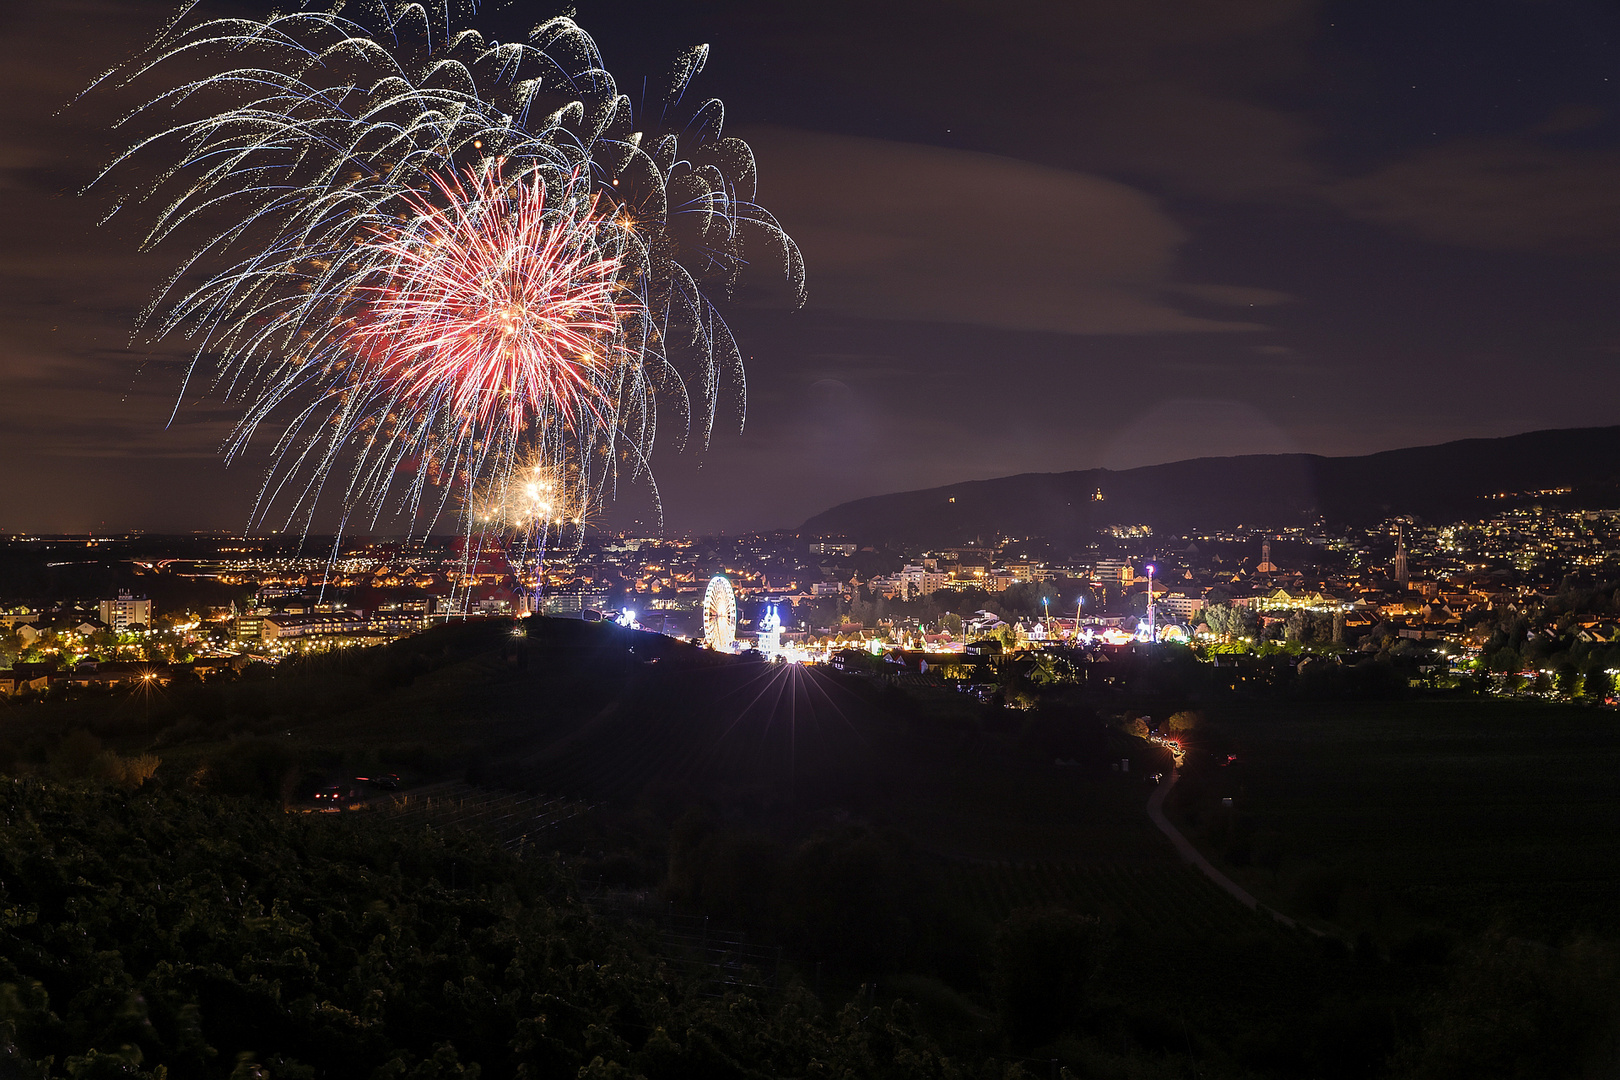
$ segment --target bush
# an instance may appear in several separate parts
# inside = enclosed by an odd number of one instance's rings
[[[101,741],[85,729],[77,729],[62,737],[48,758],[51,772],[60,779],[69,780],[83,779],[90,775],[93,765],[104,752]]]
[[[568,883],[549,862],[519,859],[471,835],[391,827],[385,819],[283,814],[263,805],[182,791],[88,792],[21,782],[0,786],[0,871],[6,906],[0,940],[0,1074],[183,1080],[221,1077],[680,1076],[801,1076],[813,1061],[829,1076],[930,1078],[961,1075],[899,1010],[863,1010],[820,1022],[815,1003],[791,989],[772,1004],[735,994],[713,1000],[686,983],[634,933],[609,925],[571,897]]]
[[[211,756],[199,774],[209,788],[222,793],[242,795],[266,801],[286,801],[291,795],[298,776],[300,762],[292,750],[278,740],[263,738],[235,738],[221,750]]]
[[[1587,1044],[1591,1033],[1610,1020],[1620,967],[1613,950],[1579,942],[1558,950],[1499,936],[1481,942],[1464,952],[1444,988],[1434,994],[1420,1014],[1421,1034],[1404,1050],[1403,1074],[1422,1080],[1469,1080],[1476,1077],[1524,1078],[1588,1074],[1579,1068],[1582,1057],[1595,1048]]]
[[[782,870],[783,917],[790,937],[805,955],[825,960],[836,969],[857,972],[890,969],[911,944],[911,920],[906,918],[906,902],[914,892],[914,884],[907,879],[906,853],[885,836],[867,827],[852,826],[825,832],[806,841],[793,853]]]
[[[89,778],[101,783],[132,789],[138,788],[153,776],[161,764],[161,759],[148,753],[126,758],[108,750],[102,752],[90,765],[87,774]]]
[[[1079,1017],[1087,985],[1096,969],[1103,935],[1099,921],[1062,909],[1050,908],[1017,910],[1002,923],[994,937],[994,985],[1004,1028],[1016,1046],[1029,1047],[1045,1044],[1072,1027]]]

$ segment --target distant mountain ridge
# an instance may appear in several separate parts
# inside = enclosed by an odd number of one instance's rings
[[[1083,541],[1109,525],[1146,524],[1158,532],[1302,524],[1319,515],[1336,524],[1363,524],[1406,513],[1437,522],[1490,516],[1513,503],[1490,496],[1569,489],[1553,499],[1620,502],[1620,426],[1545,430],[1495,439],[1471,439],[1352,457],[1291,454],[1201,458],[1126,470],[1094,469],[1060,473],[1032,473],[864,498],[839,505],[808,519],[800,530],[807,535],[846,536],[860,540],[937,544],[960,543],[995,535],[1044,536],[1057,541]]]

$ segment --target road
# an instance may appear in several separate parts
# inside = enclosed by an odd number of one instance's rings
[[[1150,819],[1171,841],[1180,855],[1209,878],[1212,882],[1249,908],[1266,913],[1290,928],[1297,928],[1298,924],[1293,920],[1261,904],[1247,891],[1212,865],[1168,819],[1163,811],[1164,800],[1179,779],[1179,772],[1173,770],[1167,781],[1160,784],[1149,799],[1147,808]]]

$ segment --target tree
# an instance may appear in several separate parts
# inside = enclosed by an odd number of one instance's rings
[[[1511,646],[1505,644],[1486,654],[1486,666],[1490,671],[1504,673],[1516,672],[1522,668],[1523,661],[1518,651]]]
[[[1168,728],[1172,734],[1180,735],[1193,730],[1198,727],[1202,717],[1196,711],[1184,710],[1172,715],[1167,722]]]
[[[1614,685],[1612,677],[1606,668],[1598,667],[1590,670],[1585,677],[1584,692],[1589,696],[1597,698],[1606,698],[1612,694]]]
[[[1255,613],[1245,608],[1240,608],[1224,602],[1212,603],[1204,609],[1203,616],[1204,620],[1213,632],[1229,640],[1233,638],[1255,636],[1258,626],[1258,619]]]

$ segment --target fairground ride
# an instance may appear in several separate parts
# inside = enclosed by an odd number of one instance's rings
[[[717,651],[731,652],[735,639],[737,610],[735,594],[728,579],[721,574],[710,578],[703,600],[703,639],[706,646]]]

